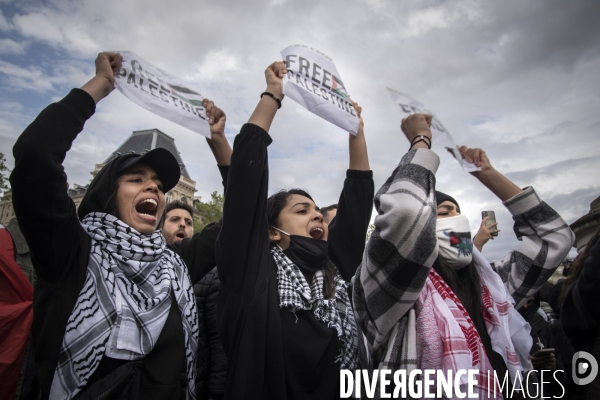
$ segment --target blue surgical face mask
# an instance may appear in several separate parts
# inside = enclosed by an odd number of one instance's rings
[[[328,241],[296,235],[291,235],[284,231],[275,227],[271,227],[274,229],[290,237],[290,242],[289,247],[285,250],[283,252],[293,263],[297,265],[300,270],[307,273],[313,274],[317,271],[323,269],[325,266],[328,254]]]

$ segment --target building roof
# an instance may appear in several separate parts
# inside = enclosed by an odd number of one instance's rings
[[[68,194],[71,198],[78,196],[84,196],[90,184],[83,186],[76,184],[75,184],[71,187],[69,187],[68,192],[67,190]]]
[[[179,163],[181,171],[181,175],[186,178],[191,179],[183,161],[175,144],[174,139],[161,131],[157,129],[151,129],[147,130],[135,131],[103,162],[104,165],[116,156],[127,154],[143,154],[148,151],[158,148],[164,148],[173,154]]]
[[[590,209],[589,213],[583,216],[576,221],[570,225],[571,229],[575,231],[581,226],[585,225],[585,224],[594,220],[600,220],[600,196],[594,200],[590,205]]]

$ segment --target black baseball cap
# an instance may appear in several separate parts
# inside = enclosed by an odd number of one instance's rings
[[[154,169],[158,175],[163,185],[163,190],[165,193],[175,187],[179,180],[181,173],[179,163],[173,154],[167,150],[162,148],[156,148],[144,154],[129,158],[129,159],[119,166],[118,172],[122,173],[133,165],[139,164],[146,165]]]
[[[158,175],[163,186],[163,192],[165,193],[172,189],[178,183],[180,176],[180,169],[179,164],[174,155],[167,150],[162,148],[156,148],[142,155],[134,154],[126,154],[115,158],[108,162],[98,173],[89,186],[77,210],[80,220],[84,218],[88,213],[95,212],[104,212],[113,213],[116,211],[110,209],[111,197],[115,192],[117,178],[123,174],[123,172],[132,166],[138,164],[146,165],[154,169]]]

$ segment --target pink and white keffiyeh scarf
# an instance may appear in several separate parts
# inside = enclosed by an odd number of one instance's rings
[[[476,390],[480,399],[502,398],[499,388],[496,384],[496,397],[494,392],[493,368],[486,353],[482,340],[466,310],[456,295],[435,270],[431,269],[424,288],[415,304],[417,318],[416,322],[417,346],[417,363],[422,370],[431,369],[447,371],[451,370],[455,373],[459,370],[478,370]],[[502,356],[507,366],[511,380],[515,383],[515,387],[520,387],[519,380],[514,378],[531,368],[528,358],[531,341],[528,324],[514,308],[512,299],[500,278],[492,269],[488,261],[475,249],[473,256],[481,278],[483,316],[493,349]],[[466,392],[467,388],[467,376],[461,378],[461,389]],[[488,383],[488,371],[491,377]],[[490,394],[488,398],[488,385]]]

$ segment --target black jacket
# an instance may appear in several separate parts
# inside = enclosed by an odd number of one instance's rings
[[[35,361],[36,377],[44,398],[48,397],[67,322],[84,282],[91,246],[91,239],[83,230],[78,219],[75,205],[67,193],[67,178],[62,163],[73,142],[95,110],[95,102],[84,90],[74,89],[64,99],[45,108],[20,136],[14,147],[15,166],[10,177],[15,213],[30,249],[33,264],[37,274],[37,283],[34,295],[34,324],[33,331],[36,348]],[[162,350],[152,352],[142,360],[145,366],[142,376],[141,397],[150,399],[177,398],[181,395],[181,374],[184,370],[183,359],[185,352],[172,348],[172,343],[182,343],[183,333],[181,318],[177,307],[171,307],[172,311],[155,347]],[[209,229],[171,247],[185,260],[193,285],[214,266],[214,238],[216,234]],[[82,204],[88,211],[103,211],[109,192],[98,189],[113,184],[115,169],[114,160],[102,170],[90,186],[90,192]],[[122,360],[115,360],[103,357],[96,380],[123,365]],[[98,183],[97,179],[109,179]],[[173,368],[163,368],[172,364]],[[117,162],[123,162],[124,156]]]
[[[198,309],[199,327],[199,337],[196,364],[197,373],[196,384],[197,399],[222,399],[225,393],[226,379],[227,358],[223,349],[217,330],[217,305],[220,283],[216,266],[193,287]]]
[[[564,330],[576,350],[584,349],[592,346],[598,334],[600,327],[600,297],[598,293],[600,289],[600,239],[595,246],[591,249],[587,259],[584,261],[584,265],[579,277],[567,290],[564,301],[562,305],[561,318]]]
[[[600,298],[598,294],[600,290],[600,240],[591,249],[577,280],[568,287],[566,293],[561,312],[561,320],[564,331],[574,347],[575,351],[585,351],[592,354],[596,359],[600,361]],[[594,381],[585,387],[589,397],[592,393],[597,396],[600,392],[600,373]]]
[[[294,315],[288,310],[280,309],[275,263],[269,251],[268,227],[266,209],[268,189],[268,160],[267,147],[271,142],[270,134],[254,124],[245,124],[235,139],[224,204],[223,225],[216,244],[216,259],[221,283],[218,306],[218,329],[228,358],[226,399],[257,399],[334,398],[339,391],[339,365],[334,363],[334,358],[340,353],[336,347],[331,353],[332,344],[338,344],[335,330],[316,320],[311,312],[299,311]],[[337,265],[343,278],[349,282],[361,261],[365,243],[365,237],[371,215],[374,187],[371,171],[349,171],[339,200],[337,215],[329,226],[329,245],[330,257]]]

